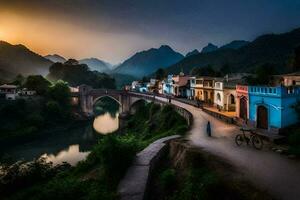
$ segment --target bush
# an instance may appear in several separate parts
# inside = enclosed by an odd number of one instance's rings
[[[52,163],[47,163],[45,159],[41,158],[30,162],[23,162],[21,161],[9,166],[5,166],[1,169],[0,178],[0,195],[6,195],[27,187],[31,186],[39,182],[52,178],[56,174],[64,170],[69,168],[68,164],[59,165],[55,167],[52,166]]]
[[[163,187],[163,188],[168,189],[175,185],[174,184],[176,180],[176,176],[175,172],[176,173],[174,169],[168,169],[164,171],[163,171],[160,176],[159,178],[160,182]]]
[[[103,169],[107,174],[113,178],[117,179],[124,174],[127,168],[131,163],[136,153],[140,149],[137,139],[132,136],[127,136],[129,137],[123,136],[124,137],[113,135],[109,135],[104,137],[104,138],[100,140],[99,144],[97,144],[84,162],[80,164],[81,169],[90,167],[100,164]]]

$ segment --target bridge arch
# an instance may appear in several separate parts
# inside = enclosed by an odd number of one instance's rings
[[[136,99],[132,102],[131,103],[129,107],[129,111],[132,115],[133,114],[136,112],[136,108],[138,107],[135,107],[142,103],[146,104],[146,103],[150,102],[142,98],[139,99]]]
[[[120,101],[120,100],[113,96],[108,94],[104,95],[102,95],[98,97],[97,97],[94,99],[93,100],[92,106],[94,106],[96,103],[98,101],[105,97],[107,97],[115,101],[120,105],[118,106],[122,106],[121,102]]]

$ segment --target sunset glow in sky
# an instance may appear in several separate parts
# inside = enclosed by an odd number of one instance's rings
[[[201,50],[209,41],[217,45],[222,45],[236,39],[252,40],[259,35],[267,33],[278,33],[288,31],[294,28],[300,27],[300,1],[294,0],[283,1],[279,0],[242,1],[234,0],[229,1],[223,0],[188,0],[184,1],[176,0],[154,0],[150,1],[138,0],[86,0],[54,0],[50,1],[28,0],[0,0],[0,39],[15,44],[21,43],[33,50],[43,55],[57,53],[67,58],[72,57],[78,59],[88,57],[97,57],[113,63],[117,63],[122,61],[138,51],[167,44],[181,53],[185,53],[196,48]]]

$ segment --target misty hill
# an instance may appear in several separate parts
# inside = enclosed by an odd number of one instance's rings
[[[235,40],[231,42],[220,47],[219,49],[238,49],[250,43],[249,41],[239,40]]]
[[[114,78],[105,73],[101,73],[97,71],[91,71],[86,64],[79,64],[78,60],[70,59],[69,60],[63,63],[54,63],[49,69],[49,73],[47,76],[48,79],[52,81],[62,80],[67,81],[69,85],[74,87],[79,85],[86,84],[95,88],[110,88],[114,89],[116,87]]]
[[[289,63],[290,63],[294,55],[294,51],[296,47],[300,46],[300,28],[299,28],[289,32],[281,34],[269,34],[261,36],[257,38],[253,41],[238,49],[229,49],[223,48],[212,52],[206,53],[202,53],[184,58],[184,59],[177,63],[167,68],[170,73],[179,73],[182,67],[185,73],[189,73],[193,67],[203,67],[209,65],[213,66],[215,69],[219,69],[225,64],[229,65],[234,72],[251,72],[259,65],[267,63],[271,64],[274,66],[278,73],[283,73],[292,71]]]
[[[192,51],[187,53],[185,57],[186,57],[198,54],[201,53],[196,49],[195,49]]]
[[[45,58],[53,62],[54,63],[59,62],[63,63],[66,62],[66,59],[63,57],[57,54],[52,54],[54,55],[50,55],[44,56]]]
[[[110,70],[112,67],[112,65],[107,62],[100,60],[96,58],[88,58],[80,60],[79,61],[80,64],[84,64],[88,65],[88,67],[92,70],[98,71],[101,72],[106,72],[110,71]]]
[[[35,53],[29,50],[29,49],[22,45],[13,45],[3,41],[0,41],[0,70],[7,72],[5,73],[16,74],[22,74],[26,75],[31,74],[40,74],[45,75],[48,71],[49,68],[51,64],[54,64],[52,62],[42,56]]]
[[[208,43],[208,45],[202,48],[201,54],[202,53],[206,53],[216,51],[218,48],[219,47],[211,43]]]
[[[184,58],[184,56],[177,52],[176,52],[170,47],[166,45],[164,45],[157,49],[156,48],[152,48],[148,50],[139,52],[134,55],[128,59],[115,69],[114,68],[114,73],[123,74],[127,74],[138,77],[142,77],[142,76],[150,74],[154,72],[159,68],[164,68],[177,62]]]

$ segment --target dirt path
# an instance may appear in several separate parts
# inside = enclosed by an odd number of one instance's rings
[[[259,151],[252,148],[244,146],[242,147],[237,147],[234,142],[234,137],[239,131],[238,126],[227,124],[207,114],[201,110],[192,106],[173,100],[172,99],[172,104],[185,108],[193,114],[194,118],[194,123],[189,133],[188,137],[193,145],[202,147],[212,153],[222,157],[227,160],[240,169],[243,174],[248,178],[263,189],[265,189],[276,196],[277,199],[300,200],[300,161],[291,160],[284,156],[268,150]],[[206,135],[206,125],[209,119],[212,130],[213,138],[208,138]],[[166,102],[166,99],[159,97],[156,98]]]

